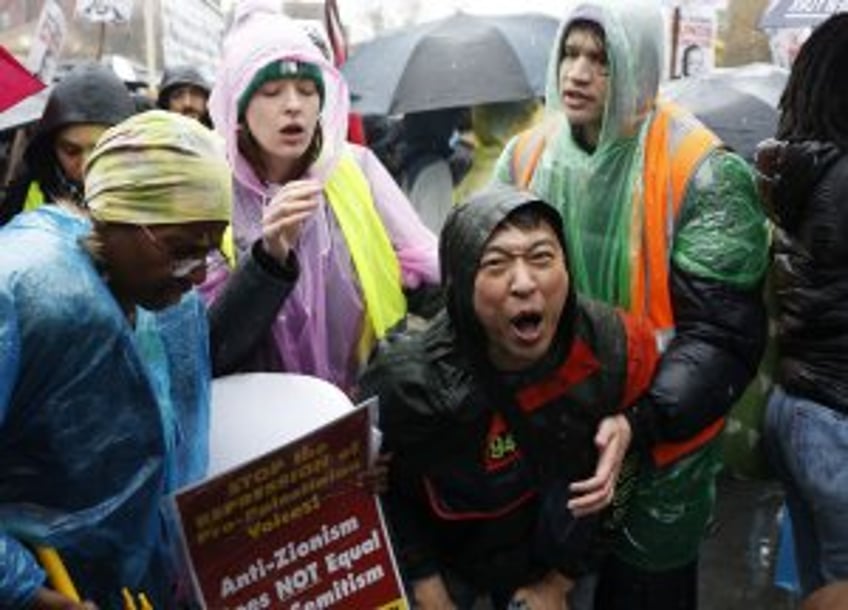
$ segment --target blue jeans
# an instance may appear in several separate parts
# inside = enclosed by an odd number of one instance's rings
[[[845,516],[848,511],[848,416],[815,401],[788,394],[780,387],[776,385],[770,398],[766,413],[764,432],[765,445],[774,468],[785,487],[787,504],[791,518],[802,594],[806,595],[832,581],[848,578],[848,520]]]

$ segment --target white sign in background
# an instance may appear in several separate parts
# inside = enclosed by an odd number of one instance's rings
[[[224,24],[223,17],[219,8],[204,0],[161,0],[163,65],[167,68],[178,65],[189,65],[199,69],[211,83],[220,58]]]
[[[685,77],[694,76],[711,71],[715,65],[715,47],[718,26],[715,11],[699,9],[691,10],[681,11],[679,23],[676,75]]]
[[[29,70],[44,83],[49,84],[56,70],[58,61],[67,33],[67,22],[61,7],[56,0],[47,0],[44,5],[38,21],[26,64]]]
[[[82,19],[96,23],[104,23],[121,24],[128,23],[132,14],[133,4],[133,0],[77,0],[75,15],[76,19]]]

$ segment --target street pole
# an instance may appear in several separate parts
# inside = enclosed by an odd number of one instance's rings
[[[147,74],[147,80],[148,92],[152,95],[155,91],[157,83],[156,74],[156,50],[155,19],[154,0],[144,0],[145,47]]]
[[[102,21],[99,25],[99,31],[98,42],[95,59],[98,61],[100,61],[102,57],[105,45],[106,23]]]
[[[669,56],[670,58],[670,68],[669,73],[670,79],[675,79],[680,77],[676,70],[681,18],[681,10],[679,5],[675,5],[672,15],[671,48]]]

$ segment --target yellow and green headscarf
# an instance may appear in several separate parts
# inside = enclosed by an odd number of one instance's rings
[[[97,221],[148,225],[209,221],[229,222],[232,204],[232,178],[221,138],[197,121],[172,112],[153,110],[132,117],[106,131],[98,142],[85,168],[85,189],[87,205],[93,218]]]

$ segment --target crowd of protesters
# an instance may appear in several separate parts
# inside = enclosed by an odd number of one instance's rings
[[[498,610],[696,610],[699,554],[714,506],[724,420],[756,374],[767,339],[764,283],[770,274],[776,291],[778,363],[763,430],[773,469],[785,487],[805,607],[831,609],[846,605],[848,473],[848,253],[848,113],[848,15],[835,15],[816,28],[799,53],[780,103],[779,131],[761,146],[753,168],[690,113],[659,98],[662,22],[654,1],[585,0],[563,18],[551,51],[544,99],[471,109],[475,154],[456,155],[461,112],[454,109],[405,116],[396,132],[408,137],[395,158],[347,140],[350,97],[345,79],[306,29],[264,2],[250,2],[227,34],[213,84],[190,66],[170,66],[163,76],[153,110],[142,110],[122,82],[102,65],[81,65],[54,87],[0,210],[0,608],[87,610],[121,606],[121,586],[145,591],[156,608],[195,608],[173,525],[160,508],[162,497],[204,477],[208,463],[210,388],[213,377],[239,372],[295,372],[327,380],[356,400],[378,395],[386,479],[378,485],[409,602],[423,610],[470,609],[482,599]],[[57,548],[87,601],[75,602],[49,587],[36,549]]]

